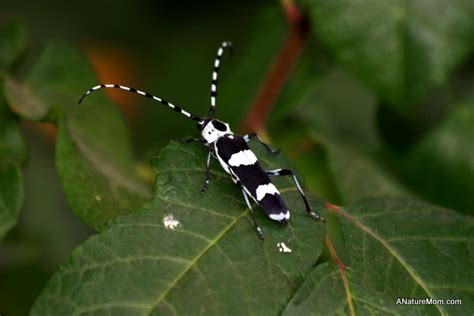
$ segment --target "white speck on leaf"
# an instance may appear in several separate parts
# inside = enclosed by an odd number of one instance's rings
[[[163,219],[163,223],[166,229],[169,229],[174,230],[180,223],[179,221],[175,219],[173,215],[166,215]]]
[[[102,199],[101,196],[97,194],[96,196],[95,194],[95,198],[99,203]]]
[[[281,252],[290,253],[293,251],[288,247],[287,247],[285,243],[281,242],[282,243],[277,243],[278,250]]]

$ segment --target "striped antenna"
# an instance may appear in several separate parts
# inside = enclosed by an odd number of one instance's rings
[[[199,117],[182,109],[182,108],[171,103],[165,100],[155,96],[147,92],[142,91],[134,88],[116,84],[101,84],[94,87],[90,89],[82,96],[78,102],[80,104],[86,96],[100,89],[105,88],[112,88],[119,89],[138,94],[154,100],[159,102],[164,105],[167,106],[175,111],[180,113],[195,121],[201,121],[203,120]]]
[[[229,41],[224,41],[220,46],[217,51],[217,54],[214,62],[214,66],[212,74],[211,89],[210,93],[211,99],[211,105],[207,115],[208,117],[212,117],[215,111],[216,104],[217,88],[217,79],[220,67],[220,61],[222,57],[224,50],[224,49],[228,48],[230,53],[232,53],[232,43]]]

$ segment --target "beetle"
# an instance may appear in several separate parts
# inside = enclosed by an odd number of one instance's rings
[[[267,144],[255,133],[251,133],[244,135],[239,135],[232,132],[228,123],[213,118],[216,107],[217,87],[217,81],[221,59],[226,48],[232,52],[232,43],[225,40],[218,48],[212,73],[211,88],[210,94],[211,98],[211,103],[207,116],[201,117],[186,111],[180,107],[147,92],[119,84],[100,84],[89,89],[79,100],[79,104],[91,93],[103,88],[115,88],[138,94],[152,99],[197,122],[197,127],[201,132],[201,137],[190,139],[185,142],[201,142],[207,147],[208,151],[206,166],[205,180],[201,192],[207,192],[210,181],[210,168],[211,158],[217,159],[224,171],[230,175],[234,183],[240,188],[251,215],[258,237],[263,240],[264,236],[262,230],[255,217],[250,198],[259,206],[269,218],[285,225],[290,218],[290,211],[275,185],[271,182],[270,177],[275,176],[291,176],[304,203],[306,211],[312,218],[324,222],[324,218],[317,213],[313,211],[304,193],[294,172],[288,169],[277,169],[265,171],[262,167],[253,151],[248,146],[248,142],[252,139],[256,139],[269,153],[278,154],[279,150],[273,149]]]

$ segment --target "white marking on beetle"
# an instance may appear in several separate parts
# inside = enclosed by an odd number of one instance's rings
[[[283,220],[284,219],[288,220],[290,217],[290,213],[288,210],[286,213],[282,213],[282,212],[278,214],[270,214],[269,216],[272,220],[279,221]]]
[[[256,163],[257,162],[257,158],[254,153],[251,150],[247,149],[246,150],[240,151],[232,155],[228,162],[230,166],[235,167],[237,167],[243,165],[252,165]]]
[[[186,111],[181,109],[181,113],[188,117],[191,117],[190,113],[189,113]]]
[[[179,221],[175,219],[173,215],[166,215],[163,219],[163,223],[166,229],[169,229],[174,230],[180,223]]]
[[[270,194],[274,195],[275,194],[279,194],[279,192],[277,188],[271,183],[267,183],[269,184],[262,184],[257,187],[256,192],[256,197],[258,201],[261,201],[264,197],[266,194]]]
[[[277,245],[279,252],[291,253],[292,251],[289,247],[288,248],[284,242],[280,242],[282,243],[277,243]]]

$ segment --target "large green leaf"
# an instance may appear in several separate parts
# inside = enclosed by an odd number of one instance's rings
[[[25,162],[26,158],[26,147],[19,132],[16,119],[8,110],[2,96],[0,94],[0,239],[16,224],[18,217],[22,200],[23,194],[22,177],[20,168],[21,164]]]
[[[404,109],[422,96],[432,85],[444,82],[451,71],[463,61],[473,49],[474,2],[467,0],[444,1],[440,0],[426,1],[390,1],[366,0],[360,1],[336,0],[334,1],[310,1],[314,29],[318,36],[331,50],[338,61],[345,65],[376,90],[381,97],[400,109]]]
[[[0,93],[0,165],[8,163],[14,163],[20,165],[26,163],[27,155],[26,146],[20,134],[18,124],[18,120],[9,110],[2,95]]]
[[[21,204],[23,196],[23,188],[21,170],[17,165],[11,164],[0,165],[0,241],[4,236],[16,223],[18,219]]]
[[[267,239],[263,242],[258,240],[247,209],[239,189],[221,169],[215,161],[211,171],[211,184],[207,193],[203,194],[199,192],[204,180],[206,151],[201,145],[185,145],[173,142],[153,161],[158,173],[155,199],[139,211],[118,217],[100,234],[91,238],[73,252],[70,258],[53,276],[33,307],[32,315],[57,314],[66,315],[86,313],[94,314],[109,313],[116,315],[172,314],[274,314],[283,309],[287,301],[297,289],[320,256],[325,226],[306,216],[302,202],[290,179],[275,181],[292,211],[290,224],[286,227],[270,220],[257,208],[257,217]],[[267,160],[268,154],[261,153],[262,161],[265,166],[271,168],[288,166],[284,159],[272,157],[271,164]],[[164,225],[166,216],[171,216],[180,223],[177,227],[167,229]],[[280,252],[277,245],[283,241],[293,252]]]
[[[65,44],[59,43],[50,43],[43,48],[37,57],[35,62],[21,81],[10,79],[7,82],[5,89],[7,99],[9,102],[22,117],[35,120],[42,120],[47,119],[46,115],[55,108],[61,109],[71,107],[77,104],[77,101],[82,94],[93,85],[97,83],[96,77],[91,67],[82,55],[75,50]],[[107,103],[103,98],[102,103]],[[54,120],[55,116],[48,119]]]
[[[407,157],[403,159],[404,167],[404,176],[412,186],[413,190],[420,193],[430,200],[466,213],[474,214],[474,158],[474,110],[466,105],[457,109],[443,122],[432,131],[414,147]]]
[[[312,89],[308,91],[302,102],[296,107],[295,114],[313,135],[320,135],[319,137],[356,148],[362,151],[374,152],[380,148],[380,141],[376,125],[376,109],[377,105],[374,95],[355,78],[345,71],[338,67],[333,67],[323,78],[319,79]]]
[[[296,160],[299,168],[307,174],[308,182],[311,189],[325,196],[333,202],[342,204],[351,203],[361,198],[372,196],[397,196],[406,195],[406,190],[400,185],[398,180],[382,165],[376,153],[382,148],[375,122],[376,114],[376,103],[373,94],[362,85],[351,75],[339,68],[335,67],[323,77],[316,80],[311,89],[307,89],[305,96],[300,97],[297,105],[291,117],[296,120],[296,124],[286,124],[285,135],[278,135],[278,139],[290,134],[288,129],[295,130],[295,137],[290,138],[289,144],[301,143],[301,134],[306,135],[306,143],[313,144]],[[326,194],[328,187],[333,187],[336,193]],[[324,153],[322,160],[318,153],[321,149]],[[322,167],[327,172],[320,172]],[[323,183],[323,188],[317,183]]]
[[[472,267],[474,260],[474,219],[450,211],[412,200],[396,199],[377,199],[365,201],[353,206],[337,211],[342,221],[342,228],[346,236],[346,247],[351,257],[351,266],[345,269],[340,269],[329,263],[315,267],[311,273],[289,303],[284,315],[313,315],[351,314],[374,315],[378,314],[413,315],[468,315],[474,308],[474,271]],[[462,299],[462,305],[401,305],[396,303],[398,298],[427,299]]]
[[[338,188],[344,204],[348,203],[352,203],[362,198],[380,196],[407,196],[408,192],[400,183],[400,181],[390,172],[386,169],[376,157],[350,147],[336,144],[330,142],[326,142],[327,157],[328,165],[334,176],[334,180]]]
[[[25,52],[27,47],[28,41],[28,37],[27,32],[23,24],[16,20],[15,20],[0,28],[0,75],[2,75],[2,72],[6,72],[12,68],[19,60]]]
[[[9,80],[6,89],[10,104],[14,106],[19,114],[30,119],[48,120],[54,122],[58,128],[56,155],[56,163],[61,181],[71,208],[89,225],[100,230],[105,222],[117,214],[125,213],[140,206],[151,196],[151,192],[143,179],[136,174],[128,136],[123,120],[117,108],[108,101],[102,92],[88,98],[81,107],[77,105],[77,101],[84,91],[98,82],[90,66],[81,54],[63,44],[50,44],[43,50],[33,68],[27,75],[23,82]]]

